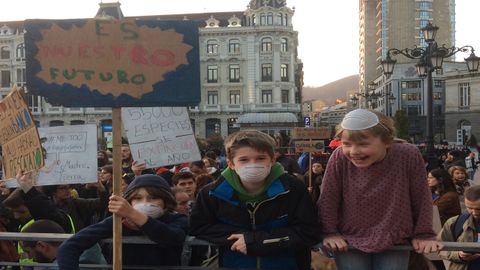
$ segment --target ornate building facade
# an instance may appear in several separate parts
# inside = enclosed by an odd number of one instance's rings
[[[298,44],[298,33],[293,29],[292,20],[294,9],[287,7],[285,0],[252,0],[245,11],[240,11],[193,14],[183,14],[134,17],[140,19],[169,20],[193,20],[198,22],[199,29],[201,93],[201,102],[197,106],[189,107],[191,121],[197,137],[224,136],[237,130],[242,126],[253,127],[270,133],[282,131],[288,134],[291,127],[296,125],[300,116],[301,90],[303,83],[302,63],[298,58],[297,50]],[[28,87],[25,76],[25,54],[23,22],[2,22],[0,26],[0,90],[2,97],[7,95],[13,84],[26,88],[29,105],[39,127],[82,124],[97,124],[102,138],[109,135],[111,128],[111,108],[67,108],[59,106],[52,106],[41,97],[28,95]],[[96,17],[124,18],[118,2],[116,3],[101,3]],[[271,117],[280,113],[285,117]]]

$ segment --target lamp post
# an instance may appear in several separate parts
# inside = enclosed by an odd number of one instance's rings
[[[389,91],[380,93],[376,93],[375,90],[377,86],[377,84],[372,81],[372,82],[368,83],[367,87],[367,91],[363,93],[359,92],[355,93],[350,96],[350,100],[352,104],[353,107],[357,107],[358,104],[359,106],[359,97],[364,97],[365,101],[366,106],[369,102],[371,105],[372,109],[374,109],[379,99],[382,98],[386,97],[387,98],[387,102],[385,104],[385,114],[388,115],[388,107],[394,102],[395,98],[393,94]]]
[[[468,45],[461,47],[454,47],[438,46],[435,40],[436,33],[439,28],[430,22],[422,29],[424,38],[428,45],[424,48],[415,46],[412,50],[408,48],[401,50],[394,48],[389,49],[387,53],[386,59],[381,61],[384,74],[388,76],[392,74],[396,60],[390,57],[400,54],[411,59],[420,59],[416,66],[418,75],[422,78],[427,77],[427,119],[426,136],[425,140],[426,146],[426,154],[430,170],[438,167],[434,146],[433,133],[433,83],[432,74],[434,70],[441,69],[444,58],[447,58],[459,52],[470,52],[470,57],[464,58],[469,72],[477,72],[480,64],[480,58],[475,55],[473,47]]]

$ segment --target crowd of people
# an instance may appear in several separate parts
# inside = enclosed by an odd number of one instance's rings
[[[480,231],[480,186],[473,180],[479,162],[477,148],[471,145],[464,150],[440,148],[438,168],[432,170],[421,153],[421,147],[396,139],[392,120],[379,112],[360,109],[347,113],[336,132],[336,144],[328,151],[291,156],[270,135],[254,130],[239,131],[224,139],[225,152],[213,149],[202,154],[201,160],[157,168],[148,168],[133,159],[127,141],[121,146],[122,164],[121,195],[112,195],[113,168],[107,151],[98,151],[98,182],[82,185],[58,185],[35,187],[33,174],[17,170],[18,189],[11,189],[0,183],[0,231],[31,233],[72,233],[72,237],[62,243],[37,240],[19,241],[0,240],[0,262],[55,262],[60,269],[79,269],[80,264],[112,264],[112,244],[101,240],[112,237],[113,214],[121,217],[123,236],[144,236],[155,243],[151,244],[123,244],[122,263],[126,266],[194,266],[261,269],[311,269],[311,258],[317,254],[334,258],[338,269],[445,269],[440,258],[451,262],[449,269],[480,269],[480,254],[460,251],[441,251],[441,241],[477,242]],[[211,245],[184,245],[185,240],[193,237],[208,241]],[[412,244],[414,252],[391,249],[395,245]],[[435,232],[433,226],[436,208],[441,228]],[[437,261],[417,254],[439,253]],[[322,249],[313,247],[322,242]]]

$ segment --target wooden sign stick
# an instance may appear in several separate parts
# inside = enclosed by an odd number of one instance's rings
[[[113,107],[112,110],[112,119],[113,153],[113,194],[116,195],[121,196],[121,188],[122,166],[121,152],[122,140],[121,141],[122,134],[122,130],[121,111],[121,107]],[[122,270],[122,226],[121,217],[114,213],[113,218],[113,260],[112,262],[113,266],[113,270]]]
[[[309,175],[308,173],[309,177],[309,189],[308,187],[309,193],[313,193],[312,182],[312,153],[310,150],[309,155]],[[312,140],[313,139],[310,139],[310,143]]]

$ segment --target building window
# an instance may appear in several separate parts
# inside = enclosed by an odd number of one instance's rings
[[[272,50],[272,39],[270,38],[263,38],[261,44],[262,48],[261,46],[261,51],[264,52],[271,52]]]
[[[459,106],[462,107],[469,107],[470,105],[470,84],[468,83],[460,83],[459,86]]]
[[[64,126],[64,121],[58,120],[52,120],[51,122],[50,120],[49,126],[51,127],[60,126]]]
[[[262,90],[262,103],[266,104],[271,103],[272,103],[272,90]]]
[[[281,95],[282,103],[289,103],[289,90],[281,90]]]
[[[281,38],[281,45],[280,43],[281,52],[287,52],[288,50],[288,40],[285,38]]]
[[[277,24],[279,25],[283,25],[283,14],[279,13],[281,14],[277,14]]]
[[[84,125],[85,123],[85,121],[83,120],[71,120],[70,123],[70,125]]]
[[[266,25],[266,16],[263,12],[260,16],[260,25]]]
[[[290,81],[289,80],[288,73],[288,65],[286,64],[281,64],[280,73],[281,77],[281,81],[286,82]]]
[[[416,88],[417,89],[421,87],[421,81],[417,80],[413,81],[402,81],[401,86],[402,89],[412,88]]]
[[[237,39],[231,39],[229,42],[229,53],[240,53],[240,41]]]
[[[228,102],[232,105],[236,105],[240,104],[240,91],[236,90],[234,91],[230,91],[230,102]]]
[[[2,70],[1,73],[1,87],[6,88],[12,87],[11,86],[11,75],[9,70]]]
[[[418,105],[413,105],[415,106],[407,106],[407,115],[410,116],[416,116],[420,115],[420,110]]]
[[[237,64],[231,64],[229,67],[229,81],[232,82],[240,82],[240,66]]]
[[[269,25],[273,25],[273,13],[268,13],[267,18],[267,24]]]
[[[218,44],[216,40],[208,40],[207,43],[207,54],[218,54]]]
[[[218,103],[218,92],[216,91],[208,91],[207,96],[207,104],[210,105],[217,105]]]
[[[207,82],[210,83],[214,83],[218,82],[218,66],[216,65],[211,65],[207,67]]]
[[[25,57],[25,45],[26,44],[22,43],[18,45],[17,44],[16,52],[16,56],[17,60],[24,59]]]
[[[5,46],[0,49],[0,55],[1,59],[10,59],[10,51],[9,47]]]
[[[435,80],[434,83],[434,87],[437,88],[441,88],[443,85],[443,81],[441,80]]]
[[[32,112],[40,112],[40,99],[42,99],[38,96],[27,94],[26,95],[26,100],[31,111]]]
[[[262,64],[262,81],[272,81],[272,64]]]
[[[440,92],[433,92],[433,99],[436,100],[441,100],[442,98],[442,93]]]
[[[26,81],[26,69],[24,68],[20,68],[22,69],[17,69],[17,79],[16,77],[17,83],[25,83]]]

